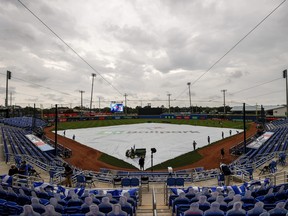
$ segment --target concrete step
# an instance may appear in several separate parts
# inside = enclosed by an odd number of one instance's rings
[[[153,216],[153,212],[151,206],[139,206],[137,209],[137,216]],[[172,215],[171,210],[166,206],[157,206],[157,215],[164,216],[168,216]]]
[[[137,214],[135,215],[140,216],[153,216],[152,208],[151,210],[146,209],[148,210],[142,211],[139,212],[137,209]],[[166,211],[166,210],[164,211],[157,209],[157,216],[170,216],[172,215],[171,211]]]

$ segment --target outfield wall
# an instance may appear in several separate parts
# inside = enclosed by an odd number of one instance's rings
[[[95,116],[87,117],[89,116],[65,117],[59,118],[60,123],[61,122],[81,121],[92,120],[100,120],[129,119],[177,119],[198,120],[214,119],[225,120],[223,119],[234,121],[243,121],[243,116],[241,115],[234,115],[230,114],[225,116],[221,115],[196,114],[186,115],[165,114],[161,114],[162,115],[127,115],[129,116],[121,115],[115,115],[99,116]],[[246,121],[255,121],[257,120],[257,116],[251,115],[246,115]],[[54,119],[51,120],[54,121]]]

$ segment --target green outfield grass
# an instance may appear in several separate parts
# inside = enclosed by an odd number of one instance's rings
[[[174,168],[186,166],[186,165],[191,164],[198,161],[198,160],[202,159],[202,156],[198,153],[197,149],[196,151],[192,151],[185,154],[181,155],[177,157],[166,161],[162,163],[158,164],[154,166],[153,167],[154,170],[167,170],[167,167],[172,167]]]
[[[114,166],[122,168],[133,169],[137,169],[136,167],[131,164],[119,159],[107,154],[103,153],[102,154],[99,159],[101,161]]]
[[[100,127],[127,124],[150,123],[159,123],[182,124],[193,125],[197,126],[218,127],[239,129],[243,129],[243,123],[241,122],[208,120],[189,120],[179,119],[181,120],[175,119],[121,119],[117,120],[98,120],[84,121],[66,122],[62,122],[58,124],[58,130],[75,129],[83,128]],[[186,154],[177,157],[164,162],[153,167],[154,170],[161,170],[166,169],[170,166],[174,168],[180,167],[191,164],[201,159],[203,157],[196,151],[187,152]],[[103,153],[99,160],[117,167],[121,168],[138,169],[130,164],[124,161],[107,154]]]
[[[241,129],[243,128],[243,123],[238,121],[239,122],[227,121],[205,120],[199,120],[169,119],[121,119],[117,120],[99,120],[67,122],[62,122],[58,124],[58,130],[71,129],[87,128],[96,127],[101,127],[117,125],[129,124],[148,123],[162,123],[179,124],[183,124],[199,126],[216,127],[230,128]]]

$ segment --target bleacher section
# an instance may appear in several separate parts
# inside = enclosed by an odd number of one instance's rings
[[[0,119],[0,123],[4,123],[3,124],[12,126],[20,128],[24,128],[30,130],[32,130],[33,125],[36,128],[43,128],[47,126],[47,122],[41,119],[29,117],[14,117],[12,118],[6,118]]]
[[[283,203],[282,213],[278,212],[277,216],[286,215],[288,207],[287,201],[288,195],[288,184],[283,184],[275,186],[270,185],[268,181],[262,182],[258,181],[251,184],[244,184],[240,186],[216,187],[199,187],[177,188],[170,187],[170,195],[166,201],[172,211],[172,214],[179,216],[184,215],[185,210],[186,211],[194,205],[194,214],[190,214],[195,216],[198,211],[200,213],[196,215],[208,215],[206,213],[210,212],[212,216],[223,215],[241,215],[246,216],[259,215],[263,212],[267,211],[271,213],[270,215],[274,215],[273,213],[278,203]],[[240,201],[242,208],[237,213],[231,214],[228,212],[234,207],[234,203]],[[216,201],[219,205],[218,210],[213,212],[212,206]],[[259,209],[259,202],[263,203],[263,208]],[[253,212],[254,206],[256,210]]]
[[[286,159],[286,154],[288,147],[288,120],[279,120],[268,123],[265,127],[267,132],[273,132],[273,135],[257,149],[247,148],[248,152],[240,157],[232,163],[231,162],[230,167],[234,170],[240,172],[246,175],[248,180],[253,173],[253,171],[268,163],[272,160],[277,160],[276,163],[282,163],[279,156],[284,155]],[[283,162],[283,157],[282,160]]]
[[[22,157],[26,156],[31,157],[39,161],[50,165],[53,166],[62,164],[62,162],[57,159],[53,154],[42,151],[36,146],[24,135],[28,134],[29,133],[25,130],[18,128],[11,127],[7,126],[1,126],[1,129],[4,146],[6,159],[7,163],[12,155],[18,165],[19,164],[21,160]]]
[[[32,188],[22,187],[0,186],[0,216],[17,215],[23,212],[23,206],[28,204],[32,206],[34,211],[40,214],[45,213],[45,206],[52,204],[57,212],[63,215],[71,215],[75,214],[79,215],[84,215],[89,211],[89,207],[92,203],[99,207],[99,211],[106,214],[113,211],[115,205],[119,204],[124,212],[131,216],[135,215],[137,207],[139,204],[139,188],[136,187],[127,189],[123,188],[114,189],[108,188],[93,189],[75,188],[68,190],[60,186],[54,186],[37,182],[35,182]],[[108,205],[104,206],[105,200],[108,200]],[[38,204],[34,206],[35,200]]]

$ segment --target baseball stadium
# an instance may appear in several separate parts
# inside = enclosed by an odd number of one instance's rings
[[[85,202],[86,195],[96,197],[98,193],[111,193],[113,201],[118,204],[122,193],[127,192],[133,193],[130,208],[124,208],[127,214],[150,215],[156,214],[163,215],[182,215],[193,206],[191,199],[205,200],[205,204],[198,206],[199,214],[211,209],[212,203],[221,198],[226,199],[233,193],[231,201],[237,197],[243,202],[242,209],[247,213],[254,208],[257,202],[264,203],[263,210],[273,210],[281,200],[286,199],[286,173],[287,129],[287,121],[282,119],[267,122],[262,130],[260,121],[247,121],[245,131],[241,121],[235,121],[227,114],[226,119],[206,118],[196,119],[191,116],[170,116],[165,115],[146,118],[128,119],[123,116],[117,119],[87,120],[59,121],[56,129],[54,122],[52,125],[41,119],[30,117],[18,117],[2,118],[1,123],[1,143],[2,152],[1,161],[2,184],[1,195],[3,202],[1,206],[1,215],[19,215],[23,209],[24,203],[31,204],[32,194],[36,195],[43,206],[47,205],[56,194],[60,195],[64,204],[61,209],[55,208],[61,215],[84,215],[89,212],[89,208],[80,208]],[[26,173],[8,175],[11,165],[21,167],[24,160],[27,165]],[[72,185],[65,185],[66,178],[63,163],[68,163],[74,171],[71,177]],[[226,164],[231,171],[228,185],[225,181],[225,176],[221,168],[221,164]],[[234,208],[230,201],[224,207],[220,205],[219,209],[225,213]],[[65,198],[70,195],[75,192],[79,199],[74,203]],[[138,163],[139,157],[144,157],[145,161],[144,170],[140,170]],[[104,214],[108,214],[107,206],[103,209],[98,204],[99,208]],[[43,213],[44,209],[34,207],[34,212]],[[246,204],[245,201],[248,192],[252,194]],[[134,151],[133,155],[127,155],[127,151]],[[193,139],[197,144],[194,150],[193,146]],[[208,144],[207,136],[211,136],[211,140]],[[182,202],[179,196],[184,193]],[[221,155],[221,148],[226,153]],[[11,187],[15,193],[11,194]]]
[[[288,216],[288,168],[286,159],[288,150],[288,86],[287,65],[288,57],[286,0],[261,1],[235,0],[231,1],[199,0],[192,1],[134,0],[81,1],[1,0],[0,5],[0,101],[0,216],[198,216]]]

